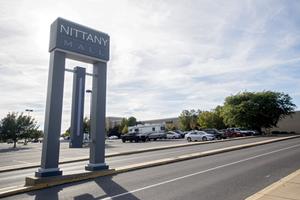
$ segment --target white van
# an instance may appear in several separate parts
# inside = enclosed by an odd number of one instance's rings
[[[128,133],[138,133],[142,134],[147,133],[155,133],[164,132],[165,130],[165,125],[161,124],[147,124],[143,125],[139,124],[140,125],[133,126],[129,126],[128,129]]]

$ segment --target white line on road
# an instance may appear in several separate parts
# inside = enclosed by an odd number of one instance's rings
[[[181,150],[183,149],[177,150],[173,150],[166,152],[158,152],[145,155],[140,155],[136,157],[125,158],[121,159],[113,160],[113,157],[111,161],[107,161],[108,164],[112,163],[131,160],[136,160],[142,158],[146,158],[159,156],[164,155],[171,155],[175,153],[180,153],[182,152],[193,151],[191,152],[195,151],[199,152],[199,150],[198,149],[190,148],[192,149],[187,149]]]
[[[31,162],[29,162],[17,160],[14,160],[12,161],[17,162],[27,164],[34,164]]]
[[[222,168],[226,167],[240,163],[251,160],[268,155],[275,153],[293,148],[298,147],[300,146],[300,144],[296,145],[276,150],[266,153],[258,155],[244,159],[226,164],[215,167],[205,170],[190,174],[172,179],[158,183],[144,187],[140,188],[130,191],[116,195],[110,197],[104,198],[103,199],[103,200],[107,200],[112,199],[130,194],[138,192],[144,190],[159,186],[165,184],[173,182],[190,177],[208,172],[216,170]]]

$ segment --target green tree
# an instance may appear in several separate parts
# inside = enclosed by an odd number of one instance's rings
[[[132,116],[128,118],[127,122],[127,126],[135,126],[137,123],[137,121],[135,117]]]
[[[118,125],[114,126],[114,127],[109,129],[108,132],[108,136],[113,136],[114,135],[120,137],[120,133],[122,132],[119,132],[120,128],[120,125]]]
[[[128,128],[128,122],[127,118],[123,118],[119,127],[119,132],[122,133],[123,133],[123,130],[126,125]]]
[[[128,133],[128,127],[129,126],[125,125],[122,130],[122,134],[124,134]]]
[[[222,115],[224,119],[225,124],[229,126],[233,126],[249,128],[260,131],[260,133],[262,128],[268,128],[275,127],[280,119],[284,118],[288,115],[292,114],[296,106],[292,102],[292,98],[287,94],[277,92],[269,91],[264,91],[262,92],[247,92],[239,93],[236,95],[230,96],[225,99],[224,106],[222,110]]]
[[[128,133],[128,127],[130,126],[134,126],[142,122],[137,122],[137,119],[134,117],[133,116],[129,117],[127,120],[127,118],[123,118],[119,127],[119,132],[123,134]]]
[[[65,138],[70,137],[70,126],[61,136]]]
[[[12,112],[13,113],[8,113],[7,116],[2,119],[0,125],[2,138],[4,138],[7,140],[11,139],[15,145],[12,147],[16,148],[16,144],[19,139],[27,139],[30,137],[30,133],[32,133],[32,131],[37,131],[38,127],[37,123],[33,117],[27,115],[23,115],[23,113],[20,114]]]
[[[87,133],[90,134],[90,119],[89,119],[86,117],[84,117],[83,122],[83,133]]]
[[[90,134],[90,119],[89,119],[86,117],[84,117],[83,122],[83,133],[86,133]],[[70,137],[71,133],[70,132],[70,126],[61,136],[65,138],[66,137]]]
[[[214,110],[210,111],[206,111],[201,113],[198,118],[198,122],[201,127],[204,128],[211,128],[222,129],[226,128],[226,126],[223,120],[223,118],[221,114],[222,110],[222,108],[221,106],[217,106]]]
[[[193,110],[183,110],[179,117],[179,122],[181,130],[186,131],[187,131],[198,128],[199,126],[198,122],[198,118],[201,112],[200,110],[195,111],[197,110],[191,109]]]
[[[32,129],[34,130],[31,130],[29,135],[31,136],[28,136],[32,139],[37,141],[38,139],[43,137],[44,135],[42,130]]]

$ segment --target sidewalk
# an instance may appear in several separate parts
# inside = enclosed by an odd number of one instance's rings
[[[251,196],[246,199],[247,200],[300,200],[300,169],[289,175],[274,183],[266,188]]]

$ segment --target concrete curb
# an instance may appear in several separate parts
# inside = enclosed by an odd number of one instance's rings
[[[26,183],[33,186],[23,186],[19,188],[14,189],[2,192],[0,192],[0,198],[18,194],[35,190],[46,188],[63,184],[68,183],[91,179],[94,178],[103,176],[112,175],[132,171],[139,169],[143,169],[151,167],[173,163],[202,157],[218,154],[231,151],[248,148],[261,145],[282,141],[300,137],[300,136],[292,136],[283,138],[276,139],[272,139],[264,141],[229,147],[213,150],[196,153],[189,154],[176,157],[162,159],[141,163],[115,168],[117,169],[108,170],[97,172],[86,172],[77,174],[67,175],[59,177],[47,178],[47,182],[40,181],[35,177],[26,177]]]
[[[264,196],[266,196],[271,197],[270,192],[285,184],[297,176],[300,176],[300,169],[296,171],[287,176],[272,184],[256,193],[245,199],[246,200],[256,200],[262,198]]]
[[[245,137],[231,138],[229,139],[219,140],[200,142],[186,143],[182,144],[170,145],[158,147],[148,148],[135,150],[131,151],[121,152],[117,152],[108,154],[105,156],[106,158],[111,157],[121,156],[134,154],[148,152],[162,150],[188,146],[201,145],[206,144],[223,142],[230,141],[246,139],[256,138],[256,136],[249,136]],[[19,167],[1,167],[0,169],[0,173],[27,169],[36,168],[40,167],[40,166],[39,162],[35,164],[26,164]],[[70,160],[62,161],[59,162],[59,164],[65,164],[77,162],[87,161],[90,159],[87,157],[82,157],[82,158]]]

